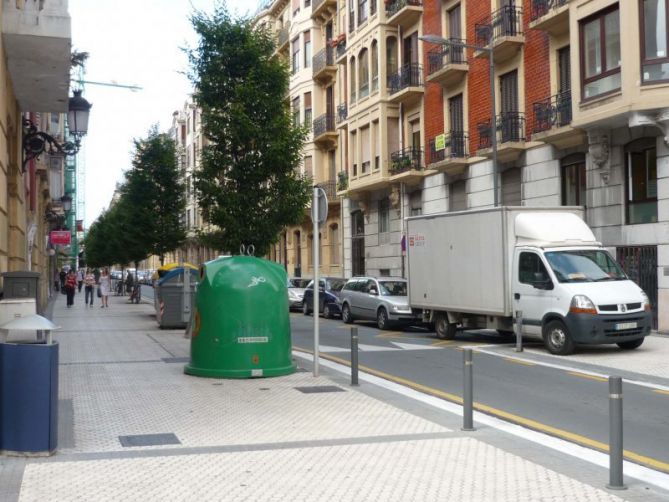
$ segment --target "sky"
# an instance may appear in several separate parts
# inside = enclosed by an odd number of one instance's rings
[[[85,167],[85,224],[87,228],[109,204],[117,182],[123,181],[123,172],[130,169],[134,138],[145,138],[151,126],[157,123],[162,132],[171,127],[172,113],[182,107],[192,89],[185,72],[189,63],[181,48],[195,45],[197,39],[190,23],[190,14],[196,9],[210,14],[219,0],[68,0],[72,26],[72,49],[90,53],[86,66],[85,81],[141,86],[141,90],[133,92],[122,88],[85,84],[83,96],[92,104],[88,135],[84,138],[81,154]],[[258,0],[227,0],[228,9],[234,13],[255,12]]]

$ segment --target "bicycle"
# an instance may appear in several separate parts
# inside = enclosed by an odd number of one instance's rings
[[[139,284],[135,284],[137,285],[134,285],[129,299],[131,303],[135,302],[133,303],[139,304],[141,300],[141,285]]]

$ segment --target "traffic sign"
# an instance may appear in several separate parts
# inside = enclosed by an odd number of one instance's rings
[[[312,202],[312,206],[311,210],[312,214],[312,221],[317,222],[320,226],[326,221],[328,213],[328,203],[327,196],[324,190],[319,187],[315,187],[314,192],[314,199]]]

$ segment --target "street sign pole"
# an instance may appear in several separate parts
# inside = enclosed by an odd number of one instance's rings
[[[312,209],[313,233],[313,260],[314,268],[313,291],[314,341],[314,352],[313,373],[314,377],[319,377],[319,313],[320,309],[319,296],[320,291],[319,284],[320,238],[319,233],[319,226],[327,219],[327,197],[324,191],[319,187],[315,186],[313,190]]]

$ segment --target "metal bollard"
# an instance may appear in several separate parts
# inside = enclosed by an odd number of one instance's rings
[[[463,359],[464,363],[463,370],[463,379],[464,383],[463,396],[463,426],[461,430],[466,431],[474,431],[473,422],[473,370],[472,349],[466,347],[463,352]]]
[[[623,490],[627,488],[623,482],[623,421],[622,378],[618,376],[609,376],[609,410],[610,414],[609,435],[610,473],[609,482],[605,487],[615,490]]]
[[[524,314],[519,309],[516,313],[516,345],[515,352],[523,352],[522,339],[522,323],[523,319],[522,315]]]
[[[358,377],[358,327],[351,327],[351,386],[359,386]]]

